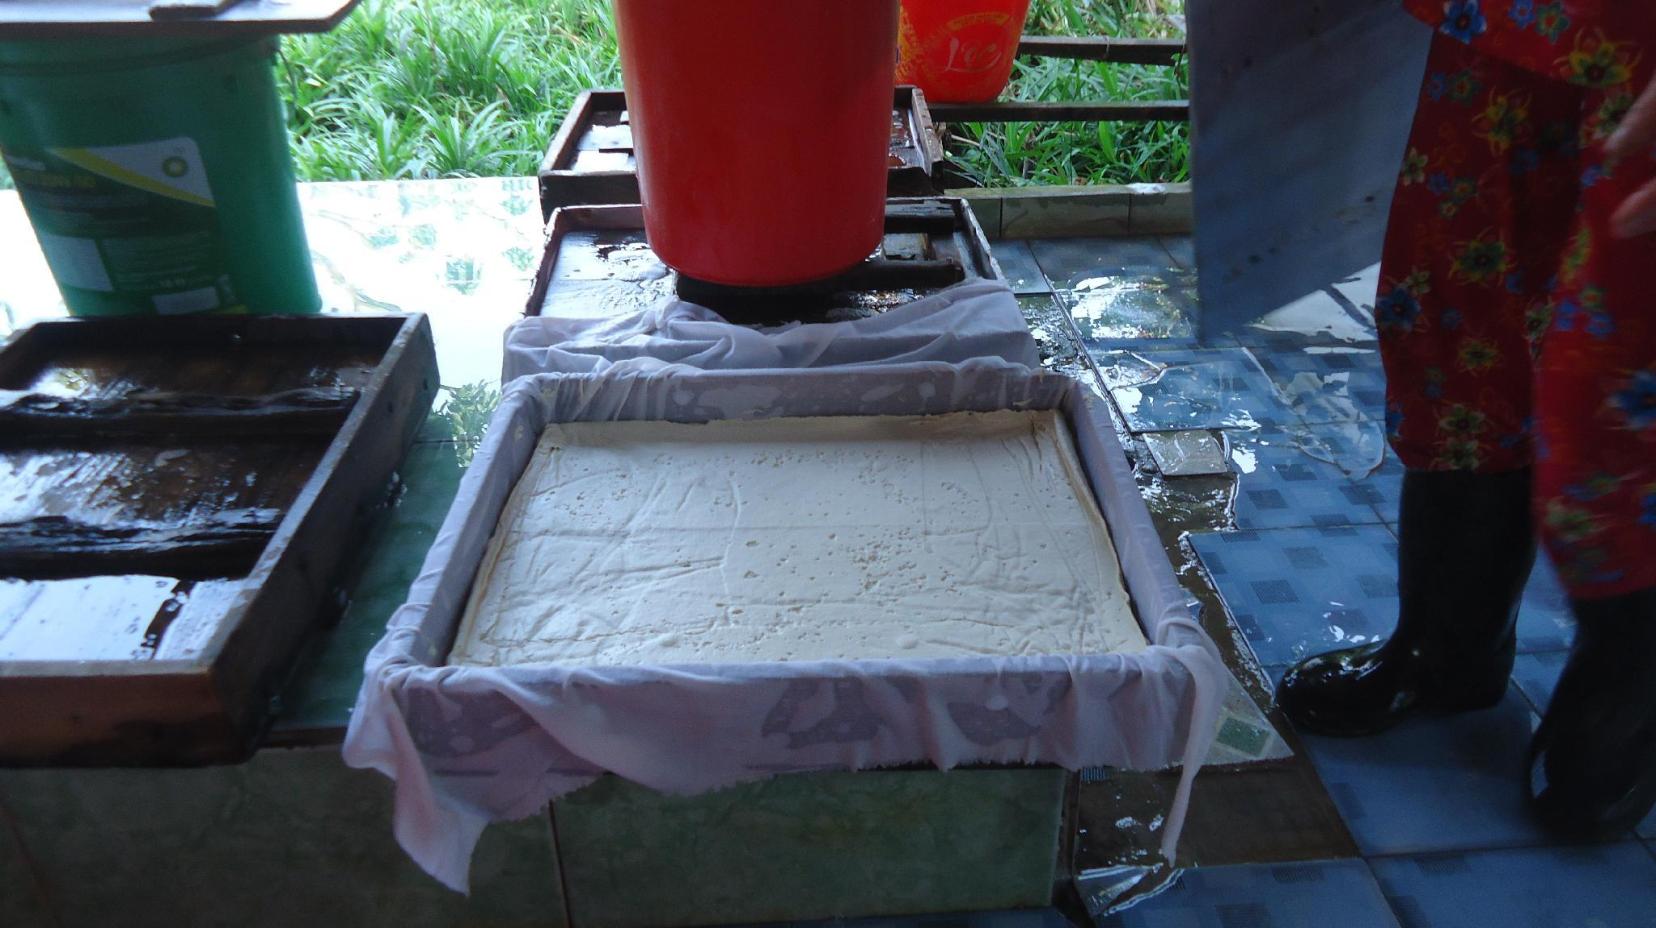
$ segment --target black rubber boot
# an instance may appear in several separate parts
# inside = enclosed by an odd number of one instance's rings
[[[1519,602],[1535,559],[1536,545],[1530,509],[1530,471],[1495,474],[1412,471],[1405,475],[1400,520],[1399,579],[1400,608],[1397,628],[1388,641],[1328,653],[1302,661],[1288,671],[1277,689],[1277,702],[1300,729],[1323,735],[1358,736],[1379,733],[1414,714],[1444,714],[1488,708],[1501,701],[1506,691],[1516,651],[1515,625]]]
[[[1530,786],[1535,808],[1545,824],[1561,836],[1585,840],[1608,840],[1627,834],[1656,806],[1656,677],[1656,588],[1612,599],[1574,602],[1578,628],[1570,656],[1532,746]]]

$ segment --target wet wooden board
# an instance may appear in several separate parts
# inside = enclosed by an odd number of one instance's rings
[[[1124,64],[1171,65],[1178,63],[1186,54],[1186,44],[1183,39],[1156,39],[1101,37],[1039,36],[1023,35],[1019,44],[1018,55],[1023,56],[1099,61]]]
[[[870,316],[968,279],[1003,279],[988,242],[971,209],[960,198],[932,197],[888,199],[885,238],[877,254],[844,275],[806,287],[747,290],[739,293],[710,294],[687,288],[650,252],[645,239],[641,206],[567,206],[554,212],[548,230],[546,249],[524,314],[582,315],[598,309],[606,313],[643,310],[662,296],[675,292],[715,309],[732,322],[762,325],[790,322],[830,322]]]
[[[327,31],[339,22],[359,0],[141,0],[3,0],[0,4],[0,40],[101,36],[141,38],[181,35],[208,37]]]
[[[282,513],[274,509],[235,509],[203,514],[187,524],[128,522],[111,526],[96,525],[68,516],[44,516],[0,524],[0,561],[8,572],[35,579],[64,579],[86,577],[140,575],[176,576],[191,580],[242,575],[249,572],[276,531]]]
[[[543,215],[549,218],[555,209],[576,205],[639,204],[640,198],[632,140],[624,92],[619,90],[588,90],[579,95],[551,143],[538,172]],[[943,158],[941,141],[935,129],[924,95],[918,88],[906,85],[895,88],[888,170],[888,195],[894,197],[929,196],[940,192],[932,177],[935,164]]]
[[[113,437],[139,438],[158,435],[257,436],[274,434],[331,437],[340,428],[361,395],[355,388],[302,388],[249,397],[174,392],[136,391],[117,398],[66,397],[34,392],[0,391],[0,443],[38,442],[42,439],[100,441]]]
[[[0,713],[0,763],[71,765],[193,764],[242,760],[255,748],[289,666],[305,640],[338,607],[336,591],[350,547],[369,521],[432,402],[437,380],[430,326],[422,315],[291,318],[221,317],[101,319],[39,323],[0,352],[0,416],[7,434],[0,444],[0,704],[22,709]]]

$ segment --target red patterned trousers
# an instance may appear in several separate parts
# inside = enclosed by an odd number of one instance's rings
[[[1656,66],[1656,5],[1625,3],[1608,15],[1595,3],[1564,0],[1407,0],[1412,11],[1438,27],[1392,212],[1375,315],[1388,379],[1388,433],[1399,458],[1411,469],[1497,472],[1534,467],[1536,516],[1547,546],[1573,596],[1590,599],[1656,587],[1656,237],[1616,241],[1609,232],[1611,214],[1625,197],[1656,175],[1656,156],[1611,163],[1603,146]]]

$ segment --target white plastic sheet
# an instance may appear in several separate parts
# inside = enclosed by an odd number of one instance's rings
[[[539,375],[512,382],[416,582],[371,655],[344,749],[348,764],[380,770],[396,780],[395,832],[418,864],[451,887],[465,889],[470,852],[487,822],[535,815],[547,802],[610,772],[666,793],[691,794],[782,773],[870,768],[924,762],[946,769],[969,763],[1158,768],[1184,763],[1185,777],[1164,831],[1164,850],[1171,858],[1188,802],[1190,782],[1211,744],[1228,677],[1217,652],[1189,612],[1099,399],[1066,378],[993,358],[957,364],[902,364],[872,369],[702,372],[678,366],[622,365],[597,375]],[[944,660],[896,660],[615,668],[558,666],[450,667],[443,664],[493,529],[547,422],[643,419],[696,422],[735,417],[902,414],[1063,408],[1116,547],[1130,595],[1152,646],[1136,653]]]
[[[797,324],[759,329],[728,323],[706,307],[671,299],[662,300],[643,313],[606,321],[535,316],[511,326],[506,337],[502,382],[537,373],[600,373],[620,364],[633,369],[656,369],[680,364],[704,370],[852,367],[887,363],[958,362],[992,356],[1033,367],[1039,364],[1038,350],[1027,329],[1015,297],[1002,281],[971,280],[869,318],[839,323]]]

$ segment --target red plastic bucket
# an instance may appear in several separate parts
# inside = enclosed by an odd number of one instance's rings
[[[870,256],[882,239],[899,0],[615,0],[621,56],[648,238],[654,251],[666,264],[695,279],[728,286],[775,287],[815,281],[845,271]]]
[[[930,102],[985,103],[997,98],[1009,80],[1031,0],[901,0],[899,82],[917,84]]]

